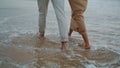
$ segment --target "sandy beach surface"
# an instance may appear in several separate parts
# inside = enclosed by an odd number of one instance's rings
[[[38,30],[38,14],[37,1],[35,0],[1,0],[0,3],[0,68],[120,68],[120,14],[119,16],[120,10],[120,0],[89,0],[87,11],[85,13],[85,20],[89,37],[91,45],[91,49],[89,50],[85,50],[84,47],[84,42],[82,38],[78,33],[74,32],[72,36],[72,39],[68,42],[69,46],[67,51],[61,51],[60,46],[58,27],[53,7],[50,1],[49,8],[47,17],[46,30],[46,35],[45,33],[46,38],[44,42],[41,42],[38,38],[37,34]],[[71,15],[70,7],[67,1],[68,0],[65,0],[65,6],[67,21],[68,26],[65,26],[69,28]]]

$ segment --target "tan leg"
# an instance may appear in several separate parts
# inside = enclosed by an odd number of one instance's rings
[[[70,29],[68,35],[70,38],[71,36],[73,31],[74,30]]]
[[[66,50],[67,48],[67,42],[61,42],[62,47],[61,48],[62,50]]]
[[[90,49],[90,46],[88,36],[86,32],[82,34],[83,40],[84,38],[85,45],[85,49]]]

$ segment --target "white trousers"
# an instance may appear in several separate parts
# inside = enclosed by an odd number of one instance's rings
[[[61,42],[68,41],[68,34],[67,25],[68,27],[65,15],[64,4],[64,0],[51,0],[52,3],[54,8],[58,23],[59,30]],[[48,6],[49,0],[37,0],[38,4],[39,12],[39,31],[42,35],[43,34],[45,33],[46,19],[48,8]],[[54,25],[53,26],[54,28]]]

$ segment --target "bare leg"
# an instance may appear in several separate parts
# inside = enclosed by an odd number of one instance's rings
[[[71,35],[73,31],[74,30],[70,29],[68,35],[70,38],[71,36]]]
[[[61,42],[62,47],[61,48],[62,50],[66,50],[67,48],[67,42]]]
[[[69,41],[72,41],[73,39],[72,40],[71,36],[73,32],[72,28],[71,30],[70,28],[69,31],[68,35]]]
[[[85,49],[90,49],[90,46],[87,33],[86,32],[82,34],[83,40],[84,38],[85,45]]]

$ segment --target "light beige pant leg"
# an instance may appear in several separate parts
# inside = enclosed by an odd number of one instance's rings
[[[65,7],[64,4],[64,0],[52,0],[53,5],[57,19],[58,23],[59,30],[61,41],[68,41],[68,32],[67,28],[68,24],[67,26],[67,20],[66,19],[64,7]]]
[[[69,0],[70,5],[72,10],[72,16],[70,28],[71,29],[78,32],[82,34],[82,33],[86,32],[86,29],[84,19],[84,15],[83,15],[87,7],[87,4],[88,0]]]
[[[46,33],[45,32],[46,23],[46,19],[48,8],[48,6],[49,0],[37,0],[39,12],[39,32],[42,34]]]

